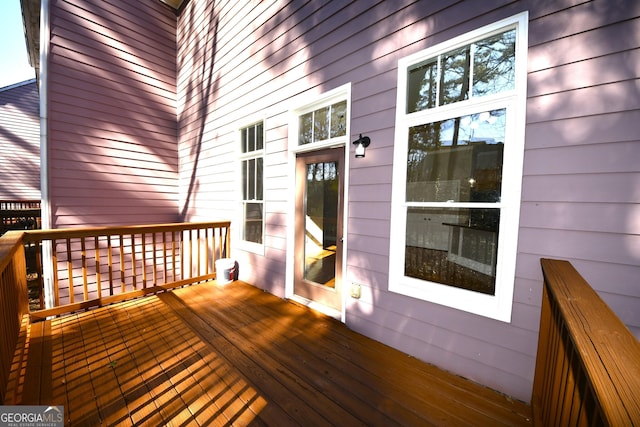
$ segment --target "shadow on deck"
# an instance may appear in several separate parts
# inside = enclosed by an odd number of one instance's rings
[[[220,286],[212,281],[51,320],[23,325],[5,404],[64,405],[66,425],[112,425],[116,424],[179,425],[406,425],[509,425],[531,425],[531,407],[486,388],[440,370],[354,332],[339,322],[240,282]]]

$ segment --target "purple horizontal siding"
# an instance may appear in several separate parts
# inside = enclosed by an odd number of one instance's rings
[[[122,0],[106,1],[55,1],[51,2],[51,28],[49,70],[48,74],[50,167],[48,172],[52,207],[52,226],[58,227],[169,222],[177,220],[178,187],[175,102],[176,98],[176,17],[170,9],[156,1],[131,2]]]
[[[523,193],[518,280],[524,270],[534,270],[539,257],[555,257],[569,259],[636,336],[640,338],[640,291],[637,280],[640,270],[640,223],[636,220],[640,203],[640,168],[636,159],[640,158],[637,130],[640,106],[638,95],[638,40],[628,34],[637,34],[640,27],[640,3],[625,1],[596,1],[573,6],[549,15],[542,15],[530,23],[529,98]]]
[[[0,199],[7,200],[37,200],[41,199],[40,190],[40,140],[39,101],[38,88],[35,79],[2,88],[0,88],[0,145],[2,149],[2,155],[0,155]]]
[[[287,177],[287,129],[289,108],[348,82],[352,84],[351,129],[354,134],[365,133],[373,139],[366,158],[352,164],[349,173],[347,280],[362,284],[363,298],[348,301],[347,323],[353,328],[408,353],[523,400],[530,400],[542,290],[539,257],[556,256],[571,259],[634,331],[640,330],[637,317],[639,298],[631,278],[639,275],[637,210],[639,181],[637,132],[638,90],[638,40],[621,35],[638,33],[638,5],[622,1],[506,2],[502,1],[394,2],[210,2],[191,0],[178,17],[178,105],[181,212],[187,220],[236,215],[237,183],[235,133],[238,122],[259,113],[265,117],[266,141],[265,176],[266,231],[264,256],[236,251],[246,278],[278,295],[284,295],[284,273],[291,255],[286,253],[290,175]],[[530,14],[528,101],[522,215],[511,324],[499,322],[388,292],[389,228],[398,59],[471,30],[528,9]],[[609,281],[597,271],[610,273]]]

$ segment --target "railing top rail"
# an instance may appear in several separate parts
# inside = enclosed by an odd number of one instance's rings
[[[24,241],[29,242],[67,238],[74,238],[96,236],[128,235],[134,234],[179,231],[196,229],[211,228],[230,227],[230,221],[215,221],[213,222],[194,222],[140,225],[122,226],[90,227],[58,229],[38,230],[29,230],[25,231]]]
[[[581,360],[605,419],[612,425],[632,425],[640,421],[640,343],[629,330],[569,262],[560,260],[542,259],[541,261],[546,287],[551,299],[557,304],[576,352]]]
[[[26,200],[8,200],[2,199],[0,202],[0,210],[20,210],[24,209],[35,208],[39,209],[41,206],[41,201],[33,199],[29,200],[25,199]]]

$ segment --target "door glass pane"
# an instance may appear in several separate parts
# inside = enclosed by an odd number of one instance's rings
[[[335,277],[338,207],[339,186],[338,162],[321,162],[308,164],[306,170],[306,184],[304,201],[305,207],[305,216],[304,279],[316,283],[329,287],[335,287]]]
[[[432,208],[414,208],[407,209],[407,227],[405,245],[405,275],[411,277],[492,295],[495,295],[495,278],[498,235],[500,209]]]
[[[410,127],[407,163],[407,174],[406,201],[412,202],[500,202],[503,153],[505,134],[506,115],[505,110],[501,109]]]

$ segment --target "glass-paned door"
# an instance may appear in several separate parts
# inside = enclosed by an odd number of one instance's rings
[[[343,147],[298,155],[296,162],[296,211],[294,289],[295,294],[339,311],[342,304],[341,280],[342,256],[343,169],[344,151]]]

